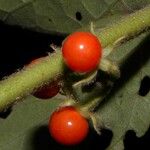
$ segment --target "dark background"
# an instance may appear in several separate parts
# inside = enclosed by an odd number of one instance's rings
[[[65,38],[62,36],[50,36],[52,35],[38,33],[23,29],[19,27],[11,27],[0,22],[0,79],[1,79],[5,76],[7,76],[21,68],[25,65],[26,65],[31,61],[37,58],[47,55],[47,52],[52,52],[52,49],[50,48],[50,44],[61,45],[61,41]],[[47,126],[43,126],[38,129],[33,136],[33,141],[31,141],[33,146],[33,150],[40,150],[44,149],[45,150],[52,149],[56,150],[62,149],[66,149],[68,150],[73,149],[104,150],[110,142],[111,139],[113,135],[111,131],[107,130],[102,130],[102,135],[98,136],[95,131],[91,129],[90,133],[87,138],[84,142],[77,146],[72,147],[68,147],[62,146],[56,143],[53,140],[50,136],[48,132]],[[137,138],[135,132],[133,131],[128,131],[125,136],[124,138],[125,150],[134,150],[132,149],[141,150],[149,150],[150,148],[150,130],[148,130],[146,134],[142,137],[141,138]],[[2,112],[0,113],[0,117],[4,119],[11,113],[11,108],[6,111],[7,112]]]

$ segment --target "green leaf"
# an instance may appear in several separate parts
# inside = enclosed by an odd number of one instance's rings
[[[122,15],[127,14],[143,7],[150,3],[150,1],[148,0],[138,0],[134,1],[130,0],[93,0],[95,1],[87,0],[58,0],[60,1],[54,0],[12,0],[0,0],[0,20],[1,20],[6,23],[12,25],[17,25],[37,31],[41,32],[50,33],[59,33],[64,34],[69,33],[88,24],[92,21],[109,16],[116,14]]]
[[[58,95],[55,97],[49,100],[41,100],[36,98],[32,96],[27,96],[29,97],[25,98],[23,102],[16,105],[13,109],[10,115],[5,119],[0,119],[0,134],[1,132],[0,141],[0,149],[3,150],[11,150],[9,149],[16,150],[25,150],[30,149],[32,150],[32,137],[34,134],[35,130],[43,126],[47,127],[50,114],[52,113],[65,98],[64,96]],[[47,134],[49,135],[48,131]]]
[[[112,130],[113,136],[111,143],[108,149],[113,150],[119,150],[123,149],[123,140],[125,135],[128,130],[134,130],[137,136],[139,137],[145,134],[149,127],[150,123],[150,116],[149,118],[150,110],[150,92],[143,96],[139,95],[139,89],[147,87],[140,87],[144,85],[140,83],[145,79],[150,80],[150,52],[148,49],[149,35],[144,43],[142,42],[145,38],[146,34],[143,34],[135,38],[122,45],[113,53],[109,57],[115,61],[120,63],[122,72],[121,78],[117,82],[114,87],[112,91],[109,95],[105,100],[100,106],[96,114],[96,118],[100,118],[98,120],[99,124],[103,123],[105,128]],[[132,54],[131,52],[132,49]]]

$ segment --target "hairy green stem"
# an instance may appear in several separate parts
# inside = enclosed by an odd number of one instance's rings
[[[125,38],[136,35],[136,34],[141,32],[143,30],[150,27],[150,6],[149,6],[142,9],[124,18],[118,22],[112,25],[107,27],[99,33],[97,33],[97,35],[102,44],[103,47],[105,47],[113,43],[121,38]]]
[[[6,79],[0,82],[0,110],[1,110],[8,107],[11,104],[16,101],[20,100],[21,98],[29,93],[34,90],[34,88],[38,87],[47,82],[56,78],[61,74],[63,73],[63,64],[61,54],[61,52],[57,52],[54,54],[51,55],[53,56],[48,56],[40,60],[40,62],[35,64],[24,67],[22,70],[16,73],[15,73]]]
[[[45,58],[39,63],[29,67],[26,67],[17,73],[16,73],[12,75],[6,79],[0,82],[0,111],[8,107],[8,106],[34,90],[34,88],[38,87],[42,84],[49,81],[53,80],[56,77],[62,74],[64,69],[63,64],[62,55],[61,57],[61,52],[56,52],[53,56],[49,56]],[[122,37],[127,36],[133,35],[150,26],[150,7],[147,7],[130,15],[125,18],[119,22],[109,27],[108,27],[99,33],[97,33],[98,37],[99,37],[103,47],[105,47],[110,44],[111,44],[117,40]]]

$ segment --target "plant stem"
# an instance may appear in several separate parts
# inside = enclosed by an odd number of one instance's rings
[[[63,62],[61,54],[61,52],[56,52],[53,56],[49,56],[43,59],[40,63],[36,64],[31,67],[26,67],[22,70],[12,75],[6,79],[0,82],[0,111],[6,108],[11,104],[17,101],[23,97],[24,96],[30,93],[37,87],[44,83],[52,80],[63,73],[64,68],[63,66]],[[125,18],[119,22],[113,25],[108,27],[101,32],[97,34],[101,42],[103,47],[105,47],[110,44],[111,44],[120,38],[124,36],[128,36],[136,34],[136,33],[141,31],[150,26],[150,7],[147,7],[130,15]]]
[[[128,37],[136,35],[138,33],[139,33],[145,29],[150,27],[150,6],[149,6],[142,9],[124,18],[118,22],[112,25],[107,27],[99,33],[97,33],[97,35],[102,44],[103,47],[105,47],[113,43],[119,39],[123,37]]]
[[[20,71],[16,73],[15,73],[6,79],[0,82],[0,111],[5,108],[6,108],[11,104],[14,102],[19,100],[24,96],[28,94],[34,90],[35,88],[40,86],[45,83],[58,77],[63,71],[63,64],[61,55],[60,52],[60,51],[53,54],[51,55],[53,56],[48,56],[40,60],[40,62],[33,65],[31,65],[27,66]]]

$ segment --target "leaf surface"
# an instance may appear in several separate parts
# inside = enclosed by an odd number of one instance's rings
[[[107,16],[111,16],[115,14],[117,14],[122,15],[127,14],[143,7],[150,3],[150,1],[148,0],[135,0],[137,1],[129,0],[96,0],[92,1],[88,0],[58,0],[60,1],[54,0],[12,0],[0,0],[0,20],[1,20],[6,23],[12,25],[17,25],[30,29],[41,32],[48,33],[56,33],[67,34],[90,23],[92,21],[98,20]]]
[[[125,135],[128,130],[135,130],[137,137],[143,136],[148,129],[150,124],[150,116],[149,118],[150,110],[150,93],[148,89],[145,94],[141,94],[141,90],[145,91],[149,88],[150,76],[150,53],[148,45],[150,39],[148,36],[145,43],[142,42],[140,46],[138,44],[146,35],[141,35],[135,38],[119,47],[116,51],[109,57],[117,62],[122,62],[122,73],[121,77],[117,82],[113,88],[110,94],[100,106],[98,111],[96,115],[97,119],[99,116],[99,125],[102,120],[104,127],[109,129],[113,131],[113,136],[112,141],[108,149],[114,150],[117,149],[123,149],[123,140]],[[134,53],[128,53],[128,51],[132,51],[130,50],[134,48]],[[126,61],[123,60],[124,56],[126,59]],[[129,57],[126,57],[126,53],[127,55]]]
[[[57,95],[57,99],[56,97],[52,99],[48,100],[41,100],[36,98],[32,96],[29,96],[22,102],[16,105],[13,109],[10,115],[5,119],[0,119],[0,134],[1,132],[0,140],[0,144],[1,150],[8,150],[12,149],[13,150],[25,150],[32,147],[31,140],[32,142],[31,136],[32,138],[33,131],[41,126],[45,125],[47,127],[50,115],[62,101],[66,98],[60,95]]]

